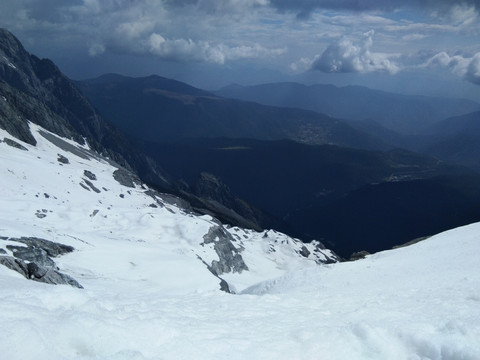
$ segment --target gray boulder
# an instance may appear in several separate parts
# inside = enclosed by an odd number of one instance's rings
[[[70,285],[79,288],[84,288],[76,280],[69,276],[65,274],[61,273],[56,270],[46,267],[41,266],[32,262],[27,264],[28,274],[28,278],[32,280],[49,284],[57,285],[61,284]]]
[[[13,241],[19,242],[31,247],[37,247],[45,250],[48,256],[54,257],[75,251],[72,246],[66,245],[35,237],[22,237],[20,238],[8,238],[8,240]]]
[[[66,157],[60,154],[58,154],[58,156],[57,161],[62,164],[69,164],[69,159]]]
[[[135,188],[135,184],[141,184],[141,181],[136,175],[126,169],[120,168],[116,170],[115,170],[113,174],[114,179],[119,183],[124,186],[132,188]]]
[[[90,171],[88,170],[84,170],[84,176],[85,176],[89,179],[93,181],[96,181],[97,179],[96,175]]]
[[[213,260],[210,269],[215,275],[219,275],[230,272],[236,272],[240,273],[244,270],[249,270],[238,250],[232,243],[234,240],[231,234],[226,231],[222,226],[214,226],[209,229],[208,233],[203,236],[204,242],[205,244],[214,243],[214,248],[220,260]]]
[[[46,251],[40,248],[36,247],[30,247],[18,246],[6,245],[8,250],[12,251],[14,257],[26,261],[33,262],[39,265],[52,268],[55,266],[55,262],[49,257]]]
[[[8,145],[21,150],[28,151],[28,149],[22,145],[17,142],[13,140],[5,137],[3,141]]]

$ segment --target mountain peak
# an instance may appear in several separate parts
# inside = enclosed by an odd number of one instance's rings
[[[0,51],[10,54],[14,53],[25,52],[25,50],[23,46],[19,40],[10,32],[4,28],[0,28]]]

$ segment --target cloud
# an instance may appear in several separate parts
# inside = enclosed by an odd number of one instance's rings
[[[178,7],[193,6],[197,10],[212,14],[222,14],[238,12],[242,12],[246,9],[249,9],[256,6],[264,6],[269,4],[269,0],[224,0],[220,1],[216,0],[166,0],[166,4],[171,7]]]
[[[290,69],[294,71],[295,72],[301,72],[306,71],[311,69],[313,64],[315,61],[315,59],[312,60],[312,59],[305,57],[302,58],[298,60],[299,61],[294,62],[290,65]]]
[[[228,46],[224,44],[220,44],[214,45],[207,41],[202,41],[196,42],[190,39],[166,39],[161,35],[153,32],[144,43],[144,47],[140,51],[147,52],[163,59],[177,61],[187,61],[206,62],[219,64],[223,64],[228,60],[235,60],[249,58],[255,58],[273,56],[281,54],[287,49],[269,49],[257,44],[250,46],[245,45],[237,46]]]
[[[93,57],[104,53],[105,51],[106,50],[104,45],[102,44],[96,43],[92,45],[91,45],[88,50],[89,55]]]
[[[412,41],[419,40],[423,39],[427,37],[427,35],[423,34],[416,33],[413,33],[409,34],[402,36],[402,40],[408,41]]]
[[[343,10],[352,11],[393,11],[399,9],[411,8],[422,9],[428,9],[434,11],[442,11],[447,10],[455,6],[462,6],[473,7],[479,10],[480,4],[478,0],[387,0],[364,0],[360,1],[344,0],[269,0],[272,6],[281,11],[290,11],[297,12],[298,17],[303,17],[307,16],[312,12],[317,9]]]
[[[432,57],[424,64],[419,67],[431,68],[438,67],[448,69],[452,73],[468,81],[477,85],[480,85],[480,51],[470,57],[466,57],[462,55],[455,55],[451,56],[445,52],[440,52]]]
[[[364,34],[362,41],[355,42],[345,37],[343,37],[329,45],[325,51],[321,55],[317,55],[311,63],[310,70],[318,70],[329,73],[336,73],[357,72],[361,73],[376,72],[386,72],[392,74],[396,73],[401,69],[392,59],[398,55],[371,52],[370,49],[373,44],[373,39],[374,31],[372,30]],[[302,64],[304,65],[308,63],[305,58],[291,65],[291,69],[299,68]]]
[[[64,46],[83,47],[85,52],[92,56],[99,56],[106,53],[146,55],[165,60],[183,62],[205,62],[219,64],[224,64],[228,61],[243,59],[266,58],[284,53],[287,48],[283,45],[277,46],[261,45],[257,40],[258,36],[239,36],[238,33],[251,34],[247,18],[255,15],[252,10],[268,5],[268,0],[165,0],[161,1],[145,0],[44,0],[42,4],[29,0],[16,0],[12,5],[0,3],[0,20],[11,18],[10,23],[16,28],[30,26],[29,36],[40,37],[48,32],[64,34]]]
[[[479,51],[477,38],[480,31],[479,0],[232,0],[41,0],[16,0],[12,1],[0,1],[0,23],[18,36],[30,51],[56,59],[73,58],[77,64],[83,54],[94,58],[84,62],[116,64],[115,55],[127,62],[130,55],[140,55],[144,63],[154,64],[151,69],[165,70],[160,65],[162,60],[170,61],[165,67],[180,67],[189,62],[219,64],[246,59],[268,59],[268,65],[281,71],[290,63],[290,69],[296,72],[311,70],[330,72],[382,72],[390,75],[404,70],[421,71],[431,67],[445,73],[446,69],[473,83],[478,83],[478,58],[473,55]],[[292,17],[292,13],[309,18],[301,22]],[[414,10],[396,13],[392,11],[408,7]],[[372,33],[369,29],[376,29],[375,43]],[[448,50],[444,55],[439,55],[440,50]],[[466,47],[470,47],[470,54],[465,53]],[[315,11],[329,9],[334,11]]]

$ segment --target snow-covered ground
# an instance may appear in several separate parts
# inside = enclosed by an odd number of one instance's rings
[[[375,254],[356,262],[319,265],[313,260],[323,256],[309,248],[309,259],[299,255],[301,245],[287,236],[270,231],[266,234],[235,228],[228,229],[250,271],[220,275],[240,294],[234,295],[219,291],[219,281],[197,257],[209,264],[218,258],[211,243],[202,244],[204,235],[216,224],[211,217],[192,215],[167,202],[147,196],[143,187],[127,188],[113,179],[114,167],[100,159],[86,159],[62,150],[37,134],[38,127],[31,127],[39,143],[35,148],[25,144],[27,152],[0,142],[0,237],[35,236],[73,246],[76,251],[54,259],[60,270],[80,282],[85,289],[29,281],[16,272],[0,265],[0,353],[2,359],[340,359],[457,359],[480,360],[480,223],[442,233],[412,246]],[[86,182],[85,169],[94,174],[97,180],[89,180],[98,193]],[[58,153],[68,158],[68,164],[58,162]],[[0,129],[0,139],[11,136]],[[0,247],[9,255],[9,251],[0,240]]]

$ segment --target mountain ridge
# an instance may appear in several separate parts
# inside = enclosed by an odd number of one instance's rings
[[[328,114],[333,117],[357,121],[368,119],[375,120],[387,128],[406,134],[418,134],[434,123],[448,117],[472,112],[480,109],[480,104],[470,100],[431,97],[419,95],[404,95],[377,90],[355,85],[342,87],[326,84],[305,85],[293,82],[282,82],[248,86],[238,86],[228,87],[215,91],[216,95],[258,102],[263,104],[307,109],[321,113]]]
[[[288,138],[301,142],[316,144],[328,143],[360,148],[383,148],[388,147],[377,139],[367,134],[358,131],[340,120],[313,112],[300,109],[284,109],[243,101],[222,98],[208,92],[188,86],[186,94],[173,92],[171,87],[164,88],[164,78],[156,83],[148,80],[160,78],[154,76],[126,80],[126,81],[109,83],[107,77],[106,82],[100,83],[100,79],[77,82],[80,88],[104,116],[133,137],[145,140],[155,141],[159,139],[176,141],[184,138],[207,137],[255,138],[265,140],[275,140]],[[133,124],[131,118],[136,118],[140,123]],[[178,86],[178,82],[171,80]]]

